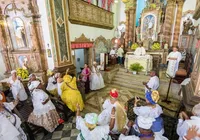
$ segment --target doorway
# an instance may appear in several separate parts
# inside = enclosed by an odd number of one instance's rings
[[[76,72],[77,74],[81,72],[81,68],[84,68],[84,64],[87,63],[88,63],[88,51],[89,53],[88,49],[75,49],[75,53],[76,67]]]

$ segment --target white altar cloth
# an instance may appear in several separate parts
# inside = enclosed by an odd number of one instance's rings
[[[137,56],[132,54],[134,53],[130,52],[127,52],[125,59],[125,68],[128,69],[129,69],[130,65],[134,63],[140,63],[140,65],[144,67],[143,71],[146,72],[151,71],[152,69],[152,65],[153,67],[152,62],[153,58],[151,55]]]

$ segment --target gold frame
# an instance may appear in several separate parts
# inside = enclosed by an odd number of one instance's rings
[[[63,15],[64,19],[62,20],[64,20],[65,32],[66,42],[67,40],[66,44],[69,46],[66,46],[68,51],[68,60],[66,61],[61,61],[61,56],[59,46],[60,48],[59,43],[59,39],[57,30],[57,26],[55,11],[54,0],[48,0],[49,2],[50,8],[50,12],[52,21],[53,29],[53,35],[55,42],[56,55],[57,59],[58,62],[56,67],[65,66],[70,64],[74,64],[72,63],[71,48],[69,35],[68,24],[68,20],[67,9],[67,5],[66,0],[62,0]]]

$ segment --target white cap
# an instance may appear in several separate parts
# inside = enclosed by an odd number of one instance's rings
[[[16,70],[12,70],[11,73],[12,74],[17,73],[17,71]]]
[[[146,130],[150,129],[153,124],[153,122],[156,120],[154,118],[148,117],[138,116],[137,119],[138,126],[143,129],[148,129]]]
[[[0,101],[3,100],[3,97],[0,93]]]
[[[97,124],[98,120],[98,115],[95,113],[87,113],[85,116],[85,122],[87,122],[87,123],[92,125]]]

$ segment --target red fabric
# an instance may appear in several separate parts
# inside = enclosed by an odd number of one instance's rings
[[[114,0],[108,0],[107,3],[108,7],[108,11],[111,11],[111,9],[110,9],[113,2],[114,4]]]
[[[196,48],[200,48],[200,40],[198,40],[196,46]]]
[[[102,8],[104,8],[105,10],[106,6],[106,0],[102,0]]]
[[[88,0],[88,3],[91,4],[91,0]]]
[[[118,98],[118,94],[117,90],[111,90],[110,92],[110,96],[114,98]]]
[[[93,47],[93,43],[71,43],[71,48],[75,49],[78,48],[89,48]]]

